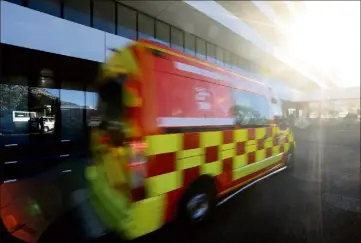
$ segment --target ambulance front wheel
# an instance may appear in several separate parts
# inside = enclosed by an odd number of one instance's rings
[[[207,219],[210,215],[216,206],[216,198],[217,192],[216,185],[212,177],[206,176],[202,176],[192,183],[190,185],[183,196],[180,202],[179,217],[188,223],[193,224],[199,223]]]

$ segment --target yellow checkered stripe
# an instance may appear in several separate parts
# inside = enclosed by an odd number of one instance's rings
[[[185,186],[185,182],[189,179],[186,171],[195,169],[199,172],[193,179],[200,175],[205,174],[216,176],[220,181],[223,177],[227,178],[227,172],[230,176],[229,181],[238,183],[237,180],[279,162],[282,154],[280,152],[282,145],[274,145],[274,139],[279,133],[279,128],[273,128],[269,137],[264,140],[261,147],[258,141],[266,136],[267,130],[260,128],[250,132],[248,128],[230,131],[202,132],[194,134],[195,140],[188,134],[169,134],[144,137],[148,144],[146,152],[148,159],[152,156],[173,156],[173,167],[169,166],[166,160],[161,159],[163,164],[155,164],[156,166],[173,168],[173,170],[151,176],[146,179],[146,188],[148,195],[146,199],[129,204],[128,197],[111,189],[114,185],[121,184],[125,181],[124,174],[114,158],[105,159],[105,163],[95,170],[94,166],[88,167],[87,176],[97,197],[93,201],[100,215],[110,228],[122,231],[127,238],[132,239],[160,228],[165,222],[166,211],[170,204],[169,194]],[[272,152],[272,157],[266,158],[266,149]],[[226,165],[225,161],[229,161],[230,172],[225,171]],[[254,156],[255,162],[249,163],[250,157]],[[286,144],[294,140],[291,134],[289,140]],[[94,146],[95,150],[104,148]],[[119,178],[119,173],[124,176]]]
[[[249,129],[241,129],[230,131],[232,138],[227,142],[224,141],[225,131],[220,131],[202,132],[198,133],[198,146],[190,149],[185,147],[185,133],[149,136],[145,138],[148,145],[146,153],[148,156],[169,155],[172,160],[159,162],[150,162],[158,164],[155,166],[164,166],[174,169],[170,171],[163,171],[163,173],[149,176],[146,180],[146,189],[149,197],[160,195],[180,188],[185,184],[184,171],[191,168],[199,167],[199,175],[206,174],[214,176],[218,176],[225,172],[225,168],[224,160],[232,161],[229,167],[234,171],[241,168],[251,167],[252,164],[258,163],[275,156],[279,159],[278,155],[288,150],[294,138],[286,133],[281,133],[278,127],[270,128],[255,128],[251,134]],[[269,164],[265,163],[258,166],[252,166],[256,172]],[[242,173],[233,175],[232,180],[235,180],[246,174]],[[166,163],[175,163],[172,167]],[[275,163],[275,161],[271,160],[267,163]]]

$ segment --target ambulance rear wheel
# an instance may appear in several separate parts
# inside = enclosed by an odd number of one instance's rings
[[[295,155],[294,150],[292,147],[288,153],[287,152],[286,159],[286,165],[289,170],[293,170],[294,169],[295,159]]]
[[[202,176],[191,184],[183,196],[180,202],[179,217],[184,221],[189,224],[196,224],[201,222],[207,219],[210,215],[216,206],[216,199],[217,191],[215,183],[213,178],[206,176]]]

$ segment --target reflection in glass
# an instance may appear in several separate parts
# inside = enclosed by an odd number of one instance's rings
[[[24,5],[24,0],[6,0],[12,3],[14,3],[20,5]]]
[[[31,87],[29,95],[29,110],[34,116],[29,119],[29,132],[34,132],[46,134],[55,132],[55,124],[56,120],[55,119],[58,107],[59,97],[59,90],[57,89],[36,87]]]
[[[233,89],[233,96],[235,100],[235,105],[232,110],[235,119],[235,123],[239,125],[268,125],[270,117],[269,106],[267,101],[265,97],[260,95],[240,90]]]
[[[36,83],[32,84],[29,90],[28,107],[28,111],[36,115],[31,117],[28,122],[28,133],[39,133],[43,134],[54,133],[56,129],[55,125],[57,122],[56,118],[59,108],[59,90],[55,88],[55,83],[52,77],[53,75],[52,71],[47,69],[42,69],[40,75],[40,76]]]
[[[86,110],[86,118],[87,126],[91,126],[89,127],[95,126],[99,123],[100,119],[100,116],[97,109],[98,103],[98,95],[94,88],[92,87],[87,87],[87,90],[85,94]]]
[[[138,14],[138,23],[139,39],[154,39],[154,31],[155,33],[154,26],[154,19],[146,15],[139,13]]]
[[[199,38],[196,38],[196,56],[198,56],[200,58],[205,60],[206,58],[206,42],[203,40]]]
[[[167,24],[160,21],[156,21],[156,39],[161,43],[165,45],[170,46],[170,25]]]
[[[30,114],[28,111],[28,89],[27,82],[26,78],[20,77],[4,77],[2,81],[7,82],[4,84],[0,84],[0,133],[5,135],[9,135],[23,132],[27,130],[27,123],[30,118]]]
[[[171,47],[178,50],[183,51],[184,51],[184,33],[183,31],[172,26],[171,27]]]
[[[221,48],[217,46],[216,49],[216,57],[217,61],[216,59],[218,65],[224,66],[224,52],[222,48],[221,50]]]
[[[136,40],[137,33],[136,30],[136,15],[137,17],[136,11],[128,8],[122,5],[118,4],[117,7],[117,34],[133,40]]]
[[[75,0],[77,1],[71,0],[65,0],[64,3],[64,18],[71,21],[88,26],[90,26],[90,21],[91,17],[90,12],[90,0]]]
[[[111,33],[115,33],[115,1],[96,0],[94,1],[93,2],[93,12],[94,10],[93,19],[93,24],[95,28]]]
[[[54,16],[60,17],[61,9],[61,5],[60,0],[28,0],[28,7]]]
[[[85,130],[84,129],[84,121],[85,99],[85,93],[82,89],[82,87],[77,87],[72,84],[68,83],[62,83],[62,88],[60,91],[60,100],[61,118],[61,136],[62,140],[78,140],[83,138]]]
[[[212,44],[207,42],[207,49],[206,47],[207,53],[207,60],[213,63],[216,63],[216,46]]]
[[[185,53],[190,54],[188,55],[192,55],[194,56],[196,52],[196,38],[195,36],[190,34],[186,32],[185,35]]]

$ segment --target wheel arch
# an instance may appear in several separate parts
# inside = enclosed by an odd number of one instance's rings
[[[198,177],[185,186],[182,192],[174,206],[175,207],[174,214],[175,217],[179,217],[180,210],[184,201],[187,197],[188,193],[192,191],[192,189],[201,184],[206,187],[212,188],[216,198],[219,188],[217,184],[216,179],[215,177],[209,174],[203,174]]]

